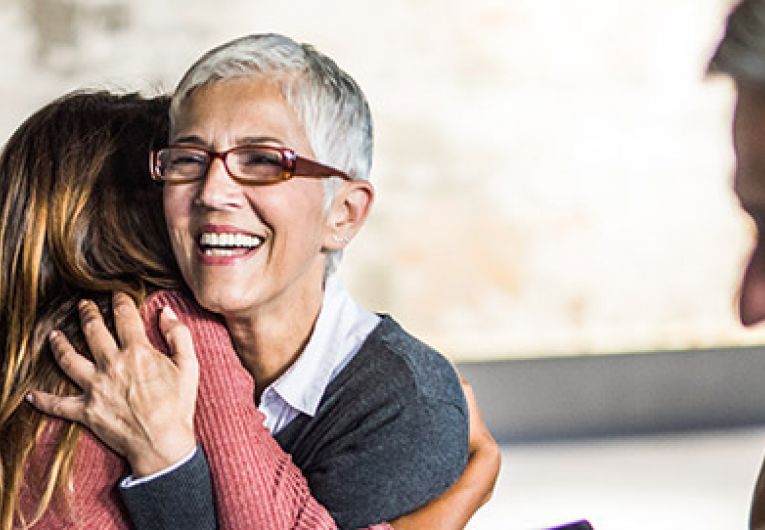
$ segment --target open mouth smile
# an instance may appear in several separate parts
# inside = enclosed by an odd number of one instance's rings
[[[258,237],[239,233],[219,233],[203,232],[198,239],[198,243],[200,248],[205,255],[218,256],[227,256],[246,253],[257,248],[263,243],[263,239]]]
[[[213,262],[217,262],[216,258],[232,258],[243,257],[257,250],[263,244],[264,239],[258,236],[239,232],[203,231],[197,236],[197,247],[204,258],[212,258]]]

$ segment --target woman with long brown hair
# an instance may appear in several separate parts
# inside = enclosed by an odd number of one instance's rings
[[[134,94],[76,93],[52,102],[29,118],[11,137],[0,156],[0,341],[0,528],[127,528],[129,519],[115,484],[128,472],[125,461],[77,424],[42,415],[24,400],[32,389],[63,395],[78,394],[80,390],[57,366],[47,339],[54,329],[64,333],[80,353],[89,354],[80,329],[79,300],[91,299],[103,315],[111,315],[112,292],[121,291],[141,304],[152,291],[183,288],[170,251],[161,208],[161,190],[149,180],[147,158],[155,139],[167,138],[167,98],[146,99]],[[243,369],[221,323],[178,294],[161,291],[144,302],[145,320],[155,348],[162,348],[163,330],[156,325],[158,312],[170,304],[190,325],[201,374],[193,426],[209,462],[214,483],[218,525],[225,528],[334,528],[330,515],[311,496],[304,478],[262,425],[262,417],[252,403],[253,381]],[[472,443],[477,450],[460,482],[430,505],[392,523],[395,528],[460,528],[485,498],[496,475],[496,447],[477,416]],[[168,520],[155,522],[153,527],[170,527],[175,524],[172,499],[165,499]],[[208,483],[178,493],[205,496]],[[196,392],[178,397],[193,402]],[[211,352],[206,344],[226,346]]]
[[[8,141],[0,158],[0,275],[0,469],[0,527],[10,528],[24,498],[35,497],[37,507],[25,516],[34,521],[50,506],[55,492],[65,492],[72,473],[76,448],[83,431],[79,424],[50,420],[23,401],[32,388],[44,388],[56,393],[71,394],[78,390],[56,365],[46,338],[53,329],[63,329],[85,353],[75,304],[85,296],[107,309],[114,289],[125,291],[140,301],[149,290],[178,286],[163,226],[160,191],[146,185],[145,153],[150,149],[151,131],[163,135],[166,100],[147,101],[136,95],[117,97],[104,94],[76,94],[52,103],[31,116]],[[44,438],[56,441],[42,448],[38,442],[46,429],[55,431]],[[45,460],[34,457],[44,453]]]

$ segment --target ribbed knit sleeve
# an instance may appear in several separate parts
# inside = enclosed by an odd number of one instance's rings
[[[254,384],[249,374],[240,363],[223,324],[179,293],[159,292],[149,297],[142,309],[148,336],[158,350],[168,352],[158,327],[158,312],[166,305],[170,305],[191,330],[200,366],[200,383],[195,422],[197,434],[206,454],[213,483],[219,529],[269,529],[312,530],[335,529],[336,525],[327,511],[313,497],[302,474],[263,425],[263,417],[254,404]],[[66,505],[54,502],[33,530],[112,530],[143,529],[128,524],[130,520],[117,492],[117,483],[129,472],[124,461],[85,430],[80,437],[73,468],[73,492]],[[38,444],[33,464],[27,467],[26,480],[20,493],[23,512],[31,517],[37,506],[44,476],[50,465],[55,444],[64,422],[54,418]],[[182,476],[199,472],[204,466],[186,464],[163,478],[185,483]],[[178,503],[197,502],[190,496],[176,495],[170,498],[154,499],[157,507],[169,502]],[[369,526],[369,530],[394,530],[388,523]]]
[[[168,304],[190,329],[200,367],[200,382],[194,426],[206,454],[212,475],[219,526],[223,529],[278,529],[311,530],[334,529],[336,525],[326,509],[313,498],[303,475],[263,425],[264,418],[254,403],[254,383],[235,352],[226,328],[216,317],[198,307],[194,302],[177,292],[161,291],[149,297],[142,308],[149,338],[156,348],[166,352],[167,348],[158,327],[158,314]],[[370,528],[384,530],[392,528],[384,523]]]

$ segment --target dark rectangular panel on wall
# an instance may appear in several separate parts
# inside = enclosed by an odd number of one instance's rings
[[[570,438],[644,434],[664,432],[738,427],[765,424],[765,347],[736,348],[567,357],[458,364],[458,369],[474,387],[483,414],[492,431],[500,442],[552,441]]]

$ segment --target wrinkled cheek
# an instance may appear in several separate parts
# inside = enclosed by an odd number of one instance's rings
[[[745,271],[740,289],[739,309],[741,322],[747,326],[753,325],[765,319],[765,249],[763,245],[765,242],[758,240],[758,241]]]

